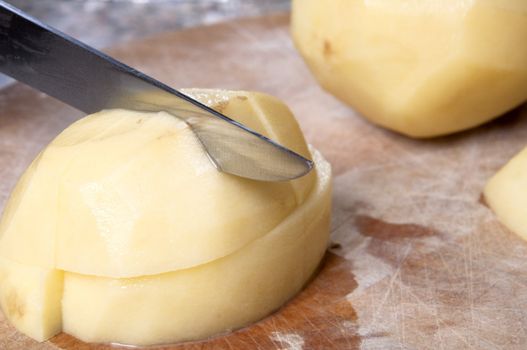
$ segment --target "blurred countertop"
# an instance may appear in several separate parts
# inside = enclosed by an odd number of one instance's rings
[[[46,23],[96,48],[103,48],[162,32],[179,30],[191,27],[216,23],[242,17],[257,16],[290,10],[290,0],[37,0],[7,0],[7,2]],[[0,87],[4,86],[11,81],[4,76],[0,75]]]

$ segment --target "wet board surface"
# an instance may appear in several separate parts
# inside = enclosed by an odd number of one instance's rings
[[[500,225],[480,195],[487,179],[527,144],[527,107],[520,107],[488,125],[452,136],[424,141],[412,140],[379,128],[365,121],[355,112],[320,89],[294,49],[289,36],[287,15],[274,15],[166,34],[110,50],[118,58],[173,86],[257,90],[273,94],[286,102],[297,116],[309,142],[319,149],[332,164],[335,176],[331,247],[320,273],[304,291],[279,311],[256,324],[228,335],[201,342],[160,348],[165,350],[214,349],[527,349],[527,244]],[[4,203],[17,178],[42,147],[69,124],[81,116],[79,112],[20,84],[0,90],[0,209]],[[105,350],[113,348],[106,345],[88,345],[62,333],[42,345],[20,334],[0,315],[0,349],[29,350],[59,349],[76,350]]]

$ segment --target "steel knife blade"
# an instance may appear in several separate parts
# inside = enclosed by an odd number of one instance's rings
[[[281,181],[290,180],[307,174],[313,167],[312,161],[254,131],[182,93],[51,27],[26,14],[4,1],[0,1],[0,72],[41,91],[88,114],[104,109],[121,108],[142,111],[166,111],[183,120],[190,126],[202,144],[209,157],[218,170],[235,175],[261,181]]]

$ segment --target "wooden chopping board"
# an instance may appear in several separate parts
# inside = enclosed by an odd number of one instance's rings
[[[171,349],[519,349],[527,349],[527,244],[501,226],[482,200],[481,193],[486,180],[527,144],[527,107],[519,108],[494,122],[471,131],[427,141],[412,140],[381,129],[365,121],[355,112],[320,89],[293,48],[288,32],[288,19],[286,15],[245,20],[162,35],[111,50],[118,58],[175,87],[201,87],[258,90],[272,94],[284,100],[297,116],[309,142],[319,149],[332,163],[335,175],[332,244],[320,274],[300,295],[279,311],[259,323],[226,336],[202,342],[162,348]],[[65,127],[81,115],[73,109],[17,83],[0,91],[0,209],[3,205],[16,180],[38,151]],[[62,334],[41,345],[15,331],[0,314],[0,349],[34,349],[103,350],[112,347],[88,345]]]

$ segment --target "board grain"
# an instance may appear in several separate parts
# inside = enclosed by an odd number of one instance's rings
[[[162,35],[113,49],[111,54],[172,86],[259,90],[279,97],[289,105],[299,120],[308,140],[329,159],[335,174],[332,245],[319,274],[305,290],[282,309],[260,322],[231,334],[206,341],[161,348],[166,350],[217,349],[527,349],[527,244],[505,229],[485,205],[481,193],[486,180],[527,144],[527,108],[520,107],[494,122],[470,131],[431,140],[412,140],[377,127],[365,121],[354,111],[321,90],[294,49],[289,36],[287,14],[246,20]],[[81,116],[77,111],[17,83],[0,91],[0,209],[19,175],[41,148],[70,123]],[[13,350],[108,350],[114,347],[89,345],[62,334],[41,345],[18,333],[0,315],[0,349]]]

